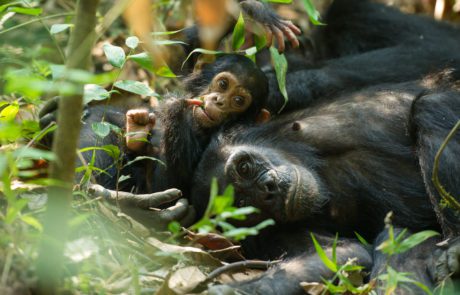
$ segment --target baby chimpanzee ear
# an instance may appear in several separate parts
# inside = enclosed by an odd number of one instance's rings
[[[212,54],[201,54],[198,58],[195,64],[193,72],[196,73],[196,72],[200,72],[205,65],[214,63],[216,59],[216,55]]]
[[[258,114],[256,118],[256,123],[260,124],[268,122],[271,118],[271,114],[270,113],[267,109],[263,108]]]

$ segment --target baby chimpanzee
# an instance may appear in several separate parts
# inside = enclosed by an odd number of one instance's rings
[[[166,163],[166,173],[154,176],[165,178],[161,180],[155,179],[155,183],[163,183],[166,188],[174,187],[180,189],[187,195],[193,171],[200,159],[202,153],[207,145],[212,134],[218,130],[236,124],[248,124],[267,121],[270,115],[264,108],[268,94],[268,86],[266,77],[251,60],[241,55],[232,54],[218,57],[214,63],[204,65],[192,73],[185,81],[187,94],[180,98],[170,97],[165,100],[154,114],[142,109],[129,110],[126,115],[126,129],[128,133],[126,139],[126,144],[129,150],[136,152],[145,153],[145,144],[143,140],[155,124],[155,117],[159,117],[161,125],[157,129],[161,134],[161,148],[159,157]]]

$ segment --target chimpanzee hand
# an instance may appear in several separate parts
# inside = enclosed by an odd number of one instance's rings
[[[182,192],[176,189],[170,189],[160,192],[149,194],[134,194],[126,192],[108,190],[99,185],[91,184],[88,189],[88,193],[93,197],[102,197],[111,203],[118,204],[123,211],[146,226],[162,229],[166,228],[171,221],[179,221],[183,226],[187,226],[191,225],[195,217],[195,211],[192,206],[189,206],[187,199],[181,198]],[[176,204],[165,209],[157,209],[162,205],[174,201],[177,200]]]
[[[126,145],[129,150],[134,152],[138,152],[143,150],[148,135],[155,125],[155,121],[156,119],[154,114],[145,109],[131,109],[126,114]]]
[[[460,238],[456,238],[446,244],[445,249],[441,250],[437,250],[440,254],[435,263],[434,270],[432,274],[436,282],[440,282],[449,278],[460,278]]]
[[[43,129],[50,125],[52,122],[56,122],[56,112],[58,108],[58,105],[59,97],[53,97],[52,99],[48,100],[39,112],[39,124],[41,129]]]
[[[279,53],[284,52],[285,47],[284,40],[284,36],[288,39],[293,47],[299,47],[299,42],[296,36],[301,34],[301,30],[290,21],[284,20],[282,19],[265,4],[255,0],[245,0],[240,2],[241,7],[244,13],[251,17],[255,21],[263,25],[266,31],[267,37],[267,45],[270,46],[274,35],[277,41]]]

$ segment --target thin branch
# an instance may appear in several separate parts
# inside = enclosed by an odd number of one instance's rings
[[[206,281],[209,281],[215,278],[224,273],[229,272],[239,271],[247,269],[259,269],[266,270],[270,267],[279,263],[280,261],[281,260],[273,261],[250,260],[244,260],[246,261],[241,261],[233,263],[228,264],[218,268],[211,272],[207,277]]]
[[[459,120],[444,140],[436,154],[434,161],[432,176],[432,180],[436,189],[444,201],[450,206],[460,212],[460,203],[448,192],[445,189],[442,185],[439,180],[438,173],[439,161],[442,154],[448,143],[453,137],[457,131],[460,127],[460,120]]]

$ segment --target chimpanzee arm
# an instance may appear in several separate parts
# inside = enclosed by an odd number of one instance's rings
[[[371,85],[393,82],[401,82],[419,79],[425,75],[431,73],[433,69],[446,68],[450,66],[460,68],[460,56],[449,52],[448,46],[442,48],[426,39],[422,42],[416,43],[402,44],[398,46],[381,49],[331,60],[325,62],[317,68],[300,70],[293,72],[288,72],[286,79],[286,84],[289,100],[285,110],[299,109],[308,106],[317,99],[324,99],[332,96],[340,92],[354,90]],[[276,113],[284,103],[284,99],[279,90],[277,81],[274,73],[268,73],[270,89],[269,103],[269,110]],[[446,40],[446,43],[456,43],[451,40]]]
[[[164,131],[162,141],[162,148],[167,168],[168,187],[174,187],[182,190],[185,195],[187,193],[194,169],[199,161],[204,148],[207,144],[208,136],[202,134],[196,127],[193,119],[192,108],[188,106],[186,100],[181,99],[169,98],[161,107],[159,116],[162,120]]]
[[[228,292],[233,288],[245,294],[258,294],[262,295],[277,294],[305,294],[300,285],[301,282],[322,282],[322,279],[329,279],[333,277],[334,273],[324,265],[317,253],[313,250],[309,254],[305,254],[293,259],[283,262],[269,270],[260,277],[244,282],[236,283],[229,285],[211,287],[209,291],[209,295],[226,294],[232,294]],[[350,259],[356,258],[356,264],[364,267],[369,270],[372,264],[372,259],[369,253],[362,245],[357,242],[349,240],[343,240],[338,242],[336,252],[338,265],[343,265]],[[322,246],[330,258],[332,251],[332,246]]]

